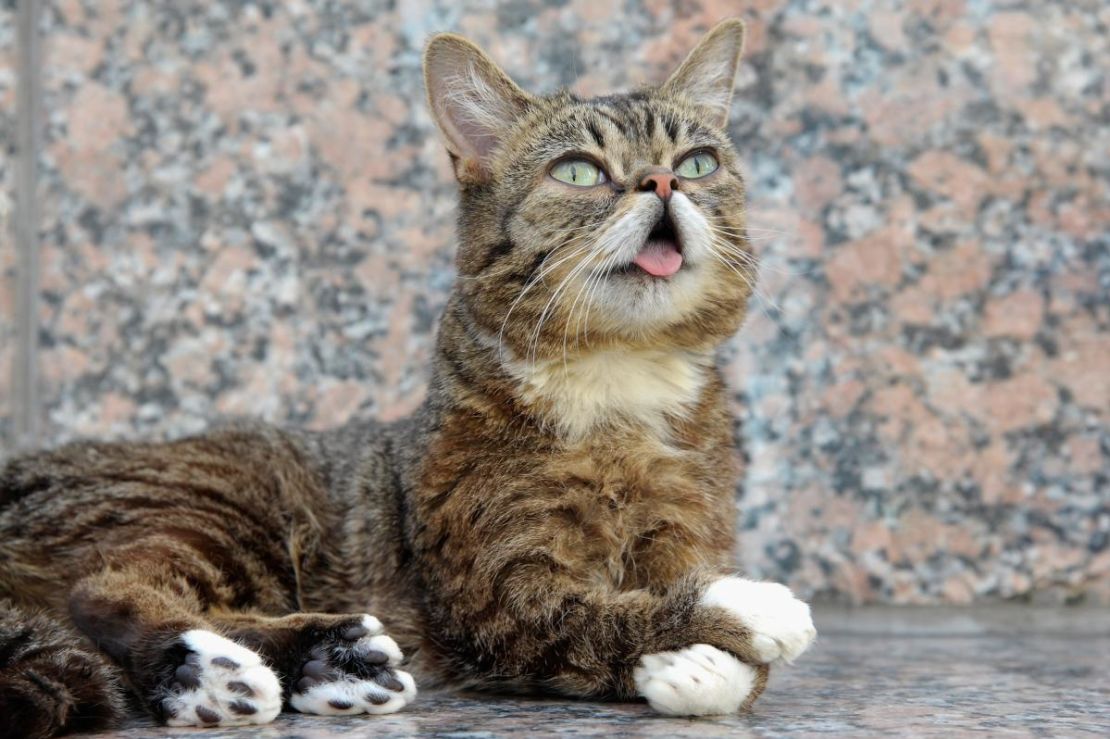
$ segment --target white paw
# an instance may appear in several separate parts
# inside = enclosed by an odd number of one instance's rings
[[[278,715],[282,706],[282,690],[278,679],[255,652],[217,634],[204,630],[193,630],[183,633],[181,639],[189,651],[183,663],[177,668],[169,686],[170,693],[162,702],[168,726],[228,726],[269,723]]]
[[[681,650],[644,655],[633,673],[638,693],[647,699],[650,706],[662,714],[678,716],[704,716],[736,713],[755,687],[757,676],[756,668],[741,662],[731,655],[707,644],[696,644]]]
[[[385,714],[398,711],[411,702],[417,693],[414,679],[408,673],[395,669],[402,660],[402,652],[393,639],[381,633],[383,625],[373,616],[363,616],[361,625],[365,633],[353,639],[340,639],[314,647],[290,698],[290,706],[300,712],[320,715]]]
[[[713,582],[701,596],[700,605],[708,607],[720,607],[729,612],[752,632],[752,645],[761,663],[791,662],[805,651],[815,640],[816,634],[808,605],[795,597],[787,587],[777,583],[757,582],[734,577],[726,577]]]

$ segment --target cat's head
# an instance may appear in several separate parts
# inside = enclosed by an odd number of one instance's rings
[[[743,22],[729,19],[715,27],[661,87],[584,100],[564,91],[543,98],[524,92],[478,48],[459,36],[444,34],[431,38],[423,58],[431,112],[444,135],[461,191],[457,290],[472,320],[514,359],[552,359],[600,348],[631,347],[710,348],[734,332],[740,324],[755,275],[744,226],[744,188],[736,154],[725,131],[744,35]]]

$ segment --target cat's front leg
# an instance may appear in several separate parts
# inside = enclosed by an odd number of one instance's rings
[[[723,577],[711,583],[703,592],[699,602],[702,607],[723,609],[751,631],[751,643],[760,664],[791,663],[813,643],[817,635],[808,604],[795,597],[788,587],[778,583],[754,581],[736,577]]]
[[[704,609],[722,609],[748,631],[749,648],[744,655],[752,664],[745,663],[732,654],[706,644],[695,644],[682,649],[644,655],[633,672],[637,690],[657,711],[670,715],[720,715],[733,713],[750,705],[765,687],[769,664],[790,663],[809,647],[817,636],[808,605],[795,597],[790,590],[781,584],[752,581],[734,577],[724,577],[711,582],[702,592],[697,606]]]
[[[750,666],[729,653],[707,644],[695,644],[682,649],[643,655],[633,673],[637,691],[659,713],[676,716],[707,716],[732,714],[749,707],[764,690],[769,672],[767,666]]]

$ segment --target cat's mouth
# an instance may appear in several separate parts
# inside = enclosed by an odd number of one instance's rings
[[[654,278],[668,278],[677,273],[683,266],[682,246],[672,219],[669,213],[665,211],[659,221],[648,235],[644,244],[631,263],[627,266],[628,270],[647,274]]]

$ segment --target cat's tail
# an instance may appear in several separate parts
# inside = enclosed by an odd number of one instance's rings
[[[83,642],[76,632],[43,614],[33,613],[14,605],[11,601],[0,598],[0,739],[41,739],[67,733],[103,730],[118,725],[125,714],[125,695],[120,683],[118,668]]]

